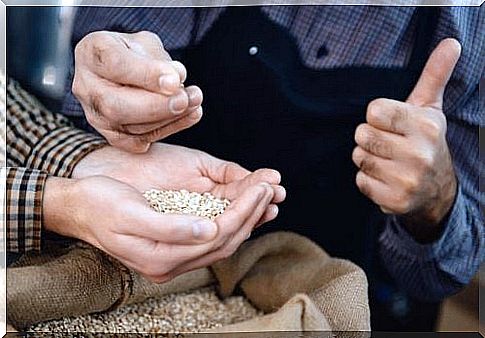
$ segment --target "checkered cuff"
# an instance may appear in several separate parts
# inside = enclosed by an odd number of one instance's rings
[[[27,160],[26,167],[44,171],[54,176],[63,177],[70,177],[74,168],[79,161],[90,152],[107,145],[107,141],[100,137],[69,126],[67,126],[52,131],[47,135],[38,143],[34,147]]]
[[[7,252],[20,253],[35,250],[40,250],[41,246],[42,212],[42,205],[43,193],[47,174],[41,171],[22,168],[6,168],[6,193],[5,214],[6,226],[5,233],[2,232],[6,239],[6,248]]]
[[[85,132],[74,127],[68,119],[60,114],[56,114],[48,110],[36,99],[22,88],[16,81],[9,79],[7,89],[7,149],[9,167],[23,167],[42,171],[54,176],[69,177],[77,163],[87,154],[107,144],[104,139],[94,134]]]

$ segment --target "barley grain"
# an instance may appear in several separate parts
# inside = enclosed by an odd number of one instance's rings
[[[78,332],[103,333],[194,333],[247,320],[263,314],[257,310],[243,297],[230,297],[223,301],[218,298],[213,287],[209,287],[189,292],[167,295],[159,299],[151,298],[142,303],[125,306],[111,312],[72,317],[41,323],[32,327],[27,331],[42,332],[53,332],[74,333]],[[170,213],[189,214],[214,219],[223,213],[230,204],[230,200],[217,198],[208,192],[201,194],[184,190],[177,191],[152,189],[143,194],[152,208],[161,213]]]
[[[147,191],[143,194],[152,208],[161,213],[167,213],[188,214],[208,218],[213,220],[224,212],[226,208],[230,206],[230,201],[226,199],[220,199],[207,192],[202,194],[195,192],[190,192],[186,190],[175,191],[171,190],[160,190],[152,189]]]
[[[64,332],[77,333],[81,332],[92,333],[168,333],[174,334],[199,332],[243,321],[262,315],[241,296],[230,297],[223,301],[219,299],[213,287],[209,287],[189,292],[167,295],[159,299],[151,298],[142,303],[125,306],[111,312],[64,318],[59,320],[45,322],[31,327],[28,331],[35,332]]]

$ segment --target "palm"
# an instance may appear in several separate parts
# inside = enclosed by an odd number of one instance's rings
[[[204,167],[206,164],[206,154],[186,148],[162,144],[154,144],[147,153],[139,155],[130,155],[132,161],[127,161],[122,164],[115,178],[130,184],[140,190],[145,190],[150,188],[177,189],[185,189],[197,191],[207,191],[212,189],[217,183],[212,179],[204,175]]]
[[[131,185],[140,191],[144,191],[152,188],[161,189],[170,189],[174,190],[185,189],[192,191],[203,192],[209,191],[218,197],[235,198],[249,185],[258,181],[266,181],[272,184],[279,184],[279,176],[272,170],[258,171],[252,174],[248,171],[233,163],[219,160],[205,153],[183,147],[164,144],[153,144],[148,152],[144,154],[132,154],[120,151],[111,147],[101,149],[89,155],[79,163],[74,174],[78,177],[97,175],[102,175],[111,177]]]

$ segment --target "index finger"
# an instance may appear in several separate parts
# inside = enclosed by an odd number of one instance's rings
[[[286,195],[283,187],[279,186],[281,180],[281,176],[279,172],[275,170],[271,169],[259,169],[254,172],[248,175],[241,180],[234,181],[224,185],[218,186],[215,190],[214,195],[221,195],[231,200],[233,198],[238,196],[248,188],[259,183],[266,183],[272,186],[275,194],[278,193],[278,200],[284,199],[282,194]]]
[[[409,133],[412,129],[413,117],[413,108],[410,104],[390,99],[381,98],[373,101],[368,105],[366,117],[368,123],[372,126],[380,130],[402,135]]]
[[[219,244],[223,244],[224,240],[237,232],[241,227],[250,225],[249,226],[254,227],[266,210],[274,196],[274,192],[270,185],[266,183],[261,183],[246,189],[239,198],[235,199],[223,214],[216,218],[216,222],[219,228],[219,233],[215,240],[219,242]]]
[[[138,52],[131,49],[122,38],[113,33],[108,33],[104,32],[90,37],[91,43],[83,42],[79,43],[76,49],[76,59],[86,59],[89,70],[101,77],[114,83],[142,88],[150,91],[169,95],[181,87],[181,81],[180,76],[176,69],[170,61],[158,59],[143,55]]]
[[[167,255],[167,250],[170,250],[170,256],[176,258],[176,263],[173,267],[174,271],[171,275],[177,275],[183,272],[192,270],[198,267],[209,265],[216,260],[221,258],[218,249],[222,247],[239,232],[250,232],[261,218],[265,212],[270,202],[272,192],[268,185],[260,184],[248,189],[239,199],[235,200],[225,212],[215,220],[218,226],[218,232],[216,238],[208,242],[196,245],[191,245],[170,243],[171,239],[168,236],[164,241],[160,241],[149,253],[156,260]],[[186,264],[183,263],[193,261],[192,263]]]
[[[248,189],[246,196],[241,197],[240,204],[234,207],[233,212],[227,211],[218,218],[219,228],[222,231],[229,228],[234,224],[241,224],[236,229],[232,229],[230,238],[221,234],[216,237],[221,237],[225,240],[217,243],[216,250],[205,255],[199,257],[190,262],[181,265],[172,272],[176,275],[202,267],[208,266],[219,260],[227,257],[232,254],[247,237],[254,228],[265,213],[272,197],[272,193],[270,188],[263,185],[259,185]],[[253,202],[247,203],[251,195],[253,195]],[[258,194],[258,198],[254,198],[254,194]],[[218,250],[219,247],[223,247],[222,250]]]

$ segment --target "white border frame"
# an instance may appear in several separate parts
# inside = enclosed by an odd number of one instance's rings
[[[130,0],[72,0],[68,1],[54,0],[0,0],[0,43],[2,50],[0,54],[0,70],[6,75],[6,6],[58,6],[65,5],[74,6],[137,7],[207,7],[230,6],[273,5],[371,5],[396,6],[481,6],[485,0],[384,0],[311,0],[307,1],[293,0],[278,1],[274,0],[252,0],[248,1],[240,0],[147,0],[140,1]],[[6,229],[5,224],[5,176],[4,163],[2,163],[0,174],[1,200],[0,212],[2,225],[0,230],[4,232],[0,249],[0,338],[6,334],[6,247],[4,242]],[[479,305],[479,331],[485,336],[485,297],[480,286]],[[485,128],[480,128],[480,147],[485,147]],[[481,281],[480,285],[485,284],[485,263],[481,269],[479,277]],[[6,144],[2,144],[0,148],[4,150],[4,158],[6,162]],[[0,126],[0,130],[5,134],[7,128]],[[483,86],[485,79],[482,83],[481,93],[485,93]],[[485,100],[482,95],[482,106],[485,107]],[[480,159],[484,165],[485,157]],[[0,88],[4,93],[7,88]]]
[[[0,247],[0,322],[0,337],[4,336],[6,332],[6,242],[5,244],[6,232],[5,220],[6,215],[5,211],[6,175],[5,177],[6,171],[4,168],[6,164],[6,101],[4,107],[1,103],[0,110],[0,130],[3,134],[0,140],[0,151],[4,152],[0,156],[0,177],[0,202],[1,200],[0,210],[1,224],[0,231],[2,231]],[[0,54],[0,73],[3,73],[6,77],[6,5],[2,2],[0,2],[0,43],[2,50]],[[5,86],[0,86],[1,95],[6,99],[6,81],[4,82]]]

